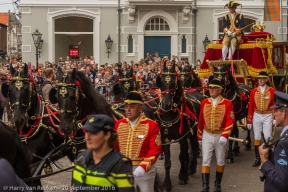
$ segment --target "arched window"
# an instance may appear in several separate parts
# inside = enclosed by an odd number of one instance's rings
[[[128,53],[133,53],[133,39],[132,35],[129,35],[128,38]]]
[[[181,53],[187,53],[187,39],[185,35],[183,35],[182,38],[182,46]]]
[[[224,33],[222,27],[222,21],[223,17],[220,17],[218,20],[219,27],[218,32],[219,35],[219,39],[222,39],[224,37]],[[247,16],[245,17],[244,15],[244,20],[245,26],[251,24],[251,23],[255,23],[256,21],[256,19],[248,18]],[[250,29],[250,27],[248,27],[244,29],[244,33],[248,33],[251,32]]]
[[[151,18],[147,23],[145,27],[145,31],[170,31],[170,29],[169,25],[163,18],[157,17],[155,18]]]

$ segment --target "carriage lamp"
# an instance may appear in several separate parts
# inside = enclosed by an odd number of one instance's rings
[[[108,59],[109,57],[109,53],[112,53],[110,52],[112,47],[113,41],[110,37],[110,35],[108,35],[108,37],[105,41],[106,46],[107,50],[106,54],[107,52],[108,54]]]
[[[42,35],[38,30],[40,29],[35,29],[35,32],[33,33],[32,34],[33,41],[36,49],[36,70],[38,70],[38,58],[40,54],[40,49],[41,49],[43,44],[43,40],[41,39]]]
[[[206,48],[208,45],[209,44],[212,42],[209,40],[207,34],[205,38],[203,42],[202,40],[204,47],[204,52],[202,53],[206,53]]]

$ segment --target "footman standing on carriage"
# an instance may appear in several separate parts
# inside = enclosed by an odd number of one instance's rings
[[[222,59],[224,60],[228,57],[227,56],[231,48],[232,57],[240,40],[241,40],[242,36],[242,32],[241,28],[243,28],[245,24],[244,21],[244,15],[240,14],[235,11],[237,7],[237,6],[241,5],[242,6],[243,5],[235,1],[229,1],[223,8],[228,7],[229,11],[229,13],[223,17],[222,24],[222,28],[225,35],[223,41],[222,55]]]
[[[200,114],[198,124],[198,131],[197,133],[199,145],[202,146],[202,183],[203,187],[202,192],[209,192],[210,163],[214,148],[217,160],[216,177],[215,183],[214,192],[221,192],[221,182],[224,170],[225,161],[225,157],[226,147],[227,141],[233,127],[234,121],[234,117],[233,106],[232,102],[226,99],[221,96],[222,88],[221,81],[215,78],[209,83],[209,93],[211,97],[206,99],[201,102],[200,110]]]
[[[73,191],[83,191],[87,192],[91,191],[128,192],[134,192],[134,178],[132,172],[132,161],[115,150],[113,148],[117,138],[117,134],[114,130],[115,123],[113,119],[105,115],[100,115],[91,115],[82,128],[85,133],[85,138],[87,149],[83,153],[78,156],[73,174]]]
[[[255,154],[256,158],[254,164],[251,166],[255,167],[260,165],[260,158],[258,149],[261,144],[261,131],[263,131],[266,141],[268,137],[271,137],[272,129],[272,123],[275,124],[275,122],[273,119],[273,110],[269,108],[274,104],[274,95],[275,89],[265,84],[269,81],[269,77],[266,71],[261,71],[258,76],[258,80],[259,86],[251,91],[249,105],[248,110],[247,125],[247,129],[251,130],[253,123],[254,137]]]
[[[115,129],[118,134],[118,142],[116,142],[115,149],[120,151],[124,155],[131,159],[132,161],[135,180],[135,186],[138,186],[141,192],[150,192],[154,191],[154,184],[157,172],[156,171],[155,163],[158,157],[162,150],[161,143],[160,131],[158,123],[148,118],[142,113],[142,109],[143,101],[141,95],[136,91],[131,91],[127,96],[124,102],[125,104],[125,113],[127,118],[122,119],[117,121],[115,125]]]
[[[277,127],[283,127],[279,140],[274,142],[276,142],[274,150],[274,154],[269,157],[269,153],[270,147],[264,147],[264,143],[259,148],[260,155],[262,163],[260,169],[262,173],[263,173],[265,177],[264,192],[288,192],[288,184],[287,180],[288,176],[288,165],[287,167],[288,161],[288,95],[284,93],[276,91],[274,97],[276,101],[276,104],[270,108],[276,109],[274,114],[276,121]]]

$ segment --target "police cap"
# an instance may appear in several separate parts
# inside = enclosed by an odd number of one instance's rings
[[[277,90],[274,94],[274,100],[276,104],[270,107],[271,109],[275,109],[283,107],[288,107],[288,94],[278,91]]]
[[[129,92],[124,101],[124,103],[129,104],[135,104],[133,103],[139,104],[143,104],[143,100],[142,97],[138,91],[133,91]]]
[[[114,131],[114,127],[115,123],[113,119],[106,115],[100,114],[96,114],[98,115],[91,115],[83,126],[82,129],[83,129],[89,132],[95,133],[102,130],[105,131]]]

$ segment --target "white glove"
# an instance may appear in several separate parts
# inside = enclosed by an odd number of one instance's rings
[[[277,125],[276,124],[276,120],[273,120],[273,126]]]
[[[229,37],[232,33],[229,29],[226,33]]]
[[[134,177],[140,177],[144,176],[145,172],[145,170],[140,166],[138,166],[134,171],[133,173]]]
[[[221,145],[225,145],[227,143],[227,139],[225,137],[221,136],[219,140],[219,142]]]
[[[252,124],[247,124],[247,129],[250,130],[252,129]]]
[[[230,35],[233,37],[237,36],[236,35],[236,32],[234,32]]]
[[[199,146],[203,145],[202,144],[202,140],[198,140]]]

